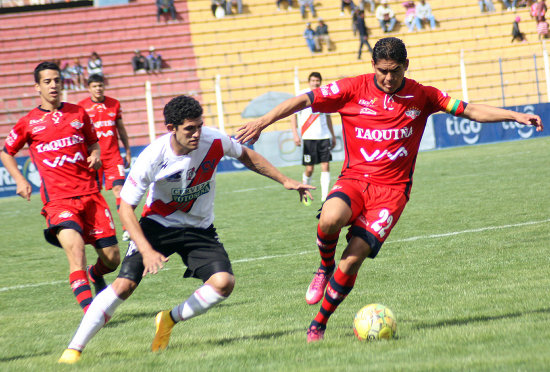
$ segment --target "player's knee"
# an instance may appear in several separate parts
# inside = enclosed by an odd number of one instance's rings
[[[347,222],[342,215],[329,210],[325,211],[325,208],[319,220],[319,226],[321,230],[325,233],[330,234],[338,232]]]
[[[124,278],[117,278],[111,285],[113,289],[117,296],[123,300],[126,300],[134,291],[138,287],[138,283],[128,279]]]
[[[234,288],[235,282],[234,275],[226,272],[218,272],[210,277],[206,283],[213,287],[215,291],[222,296],[227,297],[231,294]]]
[[[118,245],[115,245],[103,250],[105,254],[106,260],[108,262],[104,262],[106,266],[112,269],[116,269],[120,264],[121,261],[119,248]]]

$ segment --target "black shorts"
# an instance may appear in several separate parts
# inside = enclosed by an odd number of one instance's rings
[[[194,277],[206,281],[214,274],[218,272],[227,272],[233,275],[231,264],[223,245],[220,241],[213,225],[205,229],[197,228],[175,228],[165,227],[149,218],[141,218],[140,224],[147,239],[155,250],[168,257],[174,253],[178,253],[187,267],[183,277]],[[131,241],[121,267],[118,277],[129,279],[137,283],[141,281],[144,269],[142,257],[133,241]]]
[[[303,140],[303,152],[302,165],[311,165],[318,164],[324,162],[329,162],[332,160],[330,139],[324,139],[320,140]]]

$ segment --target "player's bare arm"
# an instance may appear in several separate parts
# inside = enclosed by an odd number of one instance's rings
[[[15,181],[16,183],[16,193],[28,201],[30,201],[31,194],[32,188],[29,182],[25,178],[19,169],[16,162],[15,158],[11,155],[1,150],[0,155],[0,159],[8,172]]]
[[[537,115],[517,112],[482,104],[477,104],[469,103],[461,116],[479,122],[490,122],[511,121],[515,121],[524,125],[532,125],[536,127],[536,131],[543,131],[543,124],[540,117]]]
[[[95,143],[88,147],[88,151],[90,155],[88,156],[87,160],[89,168],[92,169],[98,170],[101,166],[100,153],[100,147],[98,142]]]
[[[303,94],[289,99],[281,103],[265,115],[255,120],[248,123],[237,129],[236,137],[240,143],[248,143],[252,144],[256,142],[260,135],[261,131],[273,123],[308,107],[312,104],[307,94]]]
[[[287,190],[297,190],[300,195],[300,202],[306,196],[312,200],[313,199],[309,190],[316,188],[312,186],[303,184],[282,174],[278,169],[266,160],[263,156],[251,149],[243,147],[243,154],[237,159],[240,161],[249,169],[255,172],[272,179],[282,184]]]
[[[129,142],[129,138],[126,130],[124,126],[121,118],[120,118],[116,120],[116,125],[120,140],[122,142],[125,149],[126,154],[125,156],[126,164],[125,164],[127,168],[130,167],[131,163],[131,152]]]
[[[336,144],[336,137],[333,129],[333,125],[332,120],[330,115],[327,115],[326,118],[327,126],[330,132],[332,137],[331,140],[331,150],[335,148]]]
[[[291,129],[293,134],[294,142],[296,146],[301,146],[301,139],[298,133],[297,126],[297,119],[296,115],[291,115],[290,119],[291,121]]]
[[[146,238],[134,212],[136,206],[131,205],[123,200],[121,200],[119,211],[118,211],[121,222],[126,228],[142,256],[144,267],[143,277],[149,273],[155,274],[164,267],[164,263],[168,261],[169,259],[153,249],[150,243]]]

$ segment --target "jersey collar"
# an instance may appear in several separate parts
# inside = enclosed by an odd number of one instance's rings
[[[373,81],[375,85],[375,87],[383,93],[388,94],[383,91],[383,90],[377,83],[376,78],[376,74],[373,74]],[[404,76],[401,86],[394,92],[390,94],[393,95],[397,93],[403,89],[405,85],[406,79]]]

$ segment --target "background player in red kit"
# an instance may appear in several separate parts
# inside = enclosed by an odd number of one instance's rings
[[[96,170],[101,166],[100,149],[95,131],[86,112],[79,106],[60,101],[61,83],[59,67],[52,62],[42,62],[34,69],[35,90],[40,94],[41,105],[31,111],[17,122],[6,139],[4,150],[0,153],[0,157],[5,167],[16,182],[16,193],[22,197],[30,201],[32,188],[19,170],[14,156],[25,144],[29,145],[31,157],[41,177],[41,195],[44,206],[41,213],[47,220],[48,228],[44,231],[46,240],[50,243],[63,248],[69,262],[71,287],[80,305],[85,312],[93,300],[86,272],[85,244],[93,244],[99,256],[95,265],[88,267],[88,273],[97,293],[106,286],[103,275],[115,270],[120,261],[115,228],[108,206],[101,194]]]
[[[405,45],[401,40],[392,37],[379,40],[374,47],[372,65],[374,73],[340,80],[307,93],[287,100],[262,117],[239,128],[237,136],[241,142],[255,142],[263,129],[274,122],[310,106],[316,112],[339,112],[342,118],[345,152],[345,159],[341,175],[323,205],[317,230],[317,243],[321,257],[321,264],[306,293],[307,303],[314,304],[324,298],[319,312],[308,328],[307,337],[308,342],[317,341],[323,339],[328,319],[353,288],[357,274],[365,258],[374,258],[402,213],[410,194],[413,172],[421,138],[429,115],[441,111],[480,122],[514,121],[526,125],[535,125],[537,131],[542,131],[543,127],[540,117],[484,105],[468,103],[451,98],[434,87],[424,86],[404,76],[409,64]],[[336,269],[334,257],[340,229],[349,224],[348,244]]]
[[[86,110],[94,125],[98,137],[101,150],[101,157],[102,167],[98,170],[100,182],[105,178],[105,190],[112,190],[116,200],[117,211],[120,206],[120,192],[125,179],[125,167],[129,167],[131,162],[131,152],[128,139],[128,136],[122,121],[122,115],[119,101],[113,98],[104,95],[105,90],[104,79],[102,75],[94,74],[88,78],[88,89],[91,96],[77,103]],[[123,144],[126,152],[125,159],[123,160],[120,153],[118,142],[119,137]],[[128,241],[130,236],[124,229],[123,234],[123,240]]]

